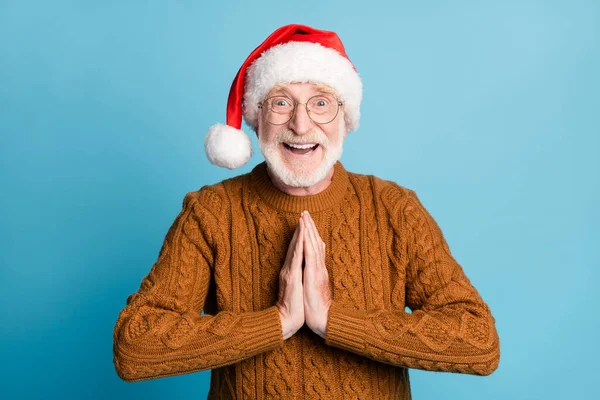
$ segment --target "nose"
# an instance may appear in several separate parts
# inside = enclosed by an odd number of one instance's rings
[[[309,133],[313,127],[313,122],[310,118],[307,111],[305,104],[301,103],[297,103],[294,114],[288,124],[289,128],[293,130],[297,135],[303,135]]]

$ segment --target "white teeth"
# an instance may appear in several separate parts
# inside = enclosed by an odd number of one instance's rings
[[[298,149],[308,149],[313,147],[317,144],[296,144],[286,143],[287,146]]]

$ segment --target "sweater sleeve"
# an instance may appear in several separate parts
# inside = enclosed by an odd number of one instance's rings
[[[157,261],[142,282],[139,291],[128,297],[126,306],[120,313],[115,326],[113,352],[116,371],[123,380],[132,381],[162,377],[221,367],[282,346],[283,338],[279,313],[274,306],[260,311],[239,313],[222,311],[213,315],[201,314],[211,288],[212,269],[218,253],[219,230],[217,218],[203,206],[196,192],[186,195],[182,210],[167,233]]]
[[[388,364],[433,371],[455,372],[482,375],[489,375],[498,367],[500,354],[499,342],[494,319],[489,309],[453,257],[438,225],[421,203],[413,191],[409,191],[401,207],[399,235],[404,235],[403,257],[407,260],[406,271],[406,302],[413,313],[397,310],[362,311],[345,308],[334,302],[329,311],[326,339],[328,344],[348,350]]]

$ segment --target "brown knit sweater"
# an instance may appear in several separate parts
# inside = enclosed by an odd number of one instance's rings
[[[264,162],[250,173],[186,194],[182,210],[167,234],[157,262],[143,280],[139,291],[131,295],[119,316],[114,331],[114,363],[121,379],[132,381],[212,369],[209,398],[268,399],[292,398],[357,399],[411,398],[407,368],[489,375],[499,363],[499,342],[492,314],[451,254],[438,225],[422,205],[414,191],[376,177],[347,173],[340,163],[336,164],[332,183],[325,191],[313,196],[295,197],[282,193],[270,183]],[[327,247],[327,264],[333,296],[325,341],[305,326],[289,339],[283,342],[281,323],[275,303],[278,292],[278,275],[300,214],[304,209],[310,212]]]

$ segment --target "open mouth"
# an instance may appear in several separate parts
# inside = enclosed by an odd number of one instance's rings
[[[284,146],[287,151],[289,151],[294,154],[300,155],[304,155],[310,153],[314,151],[318,148],[319,144],[299,144],[287,143],[283,143]]]

